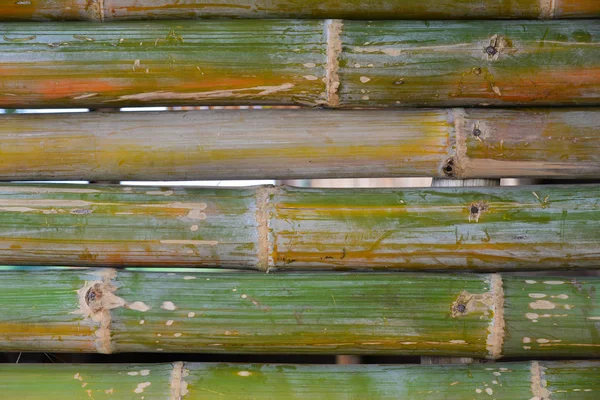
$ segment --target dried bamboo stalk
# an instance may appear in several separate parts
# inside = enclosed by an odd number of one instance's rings
[[[600,216],[597,199],[600,195],[600,185],[556,185],[502,188],[336,189],[258,187],[242,189],[206,188],[202,189],[61,185],[0,185],[0,262],[9,265],[129,266],[213,266],[269,270],[307,268],[346,269],[458,269],[489,270],[597,268],[599,264]]]
[[[216,110],[193,112],[149,113],[80,113],[68,115],[6,115],[0,125],[2,152],[0,159],[0,180],[183,180],[206,179],[283,179],[308,178],[424,176],[468,178],[505,177],[593,178],[600,175],[600,108],[579,109],[482,110],[472,109],[442,109],[386,111],[370,110],[335,111],[313,110]]]
[[[352,399],[361,398],[378,399],[400,398],[408,400],[429,399],[460,400],[475,397],[493,398],[499,400],[530,399],[565,399],[575,397],[580,400],[596,400],[600,389],[600,361],[532,361],[530,362],[448,366],[388,365],[334,366],[328,365],[254,364],[207,364],[180,362],[169,364],[108,364],[0,365],[0,389],[9,398],[54,400],[67,398],[124,399],[143,396],[147,399],[191,400],[200,399],[234,399],[247,398],[249,393],[257,399]]]
[[[207,272],[187,271],[176,273],[133,271],[70,269],[57,270],[22,269],[1,272],[0,351],[56,351],[109,353],[128,352],[390,354],[487,358],[514,357],[598,357],[600,353],[596,324],[600,317],[600,305],[593,294],[600,286],[600,278],[546,278],[532,280],[527,277],[504,277],[498,274],[468,275],[341,273],[276,274]]]
[[[433,22],[388,21],[370,22],[332,20],[237,20],[233,21],[163,21],[104,24],[86,23],[0,23],[0,73],[2,77],[0,108],[87,107],[98,108],[147,105],[223,104],[274,104],[340,107],[357,107],[519,105],[600,105],[600,26],[595,20],[510,22],[505,21]]]
[[[500,2],[496,0],[469,1],[457,0],[450,1],[428,0],[419,1],[407,0],[384,1],[378,0],[347,0],[342,2],[330,0],[309,0],[301,3],[291,0],[214,0],[210,1],[190,0],[179,2],[168,0],[34,0],[26,1],[0,0],[2,10],[1,21],[25,21],[72,20],[103,21],[147,19],[181,19],[222,17],[229,18],[337,18],[360,19],[490,19],[519,18],[523,19],[574,18],[596,18],[600,16],[600,7],[595,0],[520,0],[508,2]]]

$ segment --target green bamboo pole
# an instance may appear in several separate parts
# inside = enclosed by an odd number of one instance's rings
[[[598,49],[599,25],[595,20],[506,22],[498,21],[443,22],[308,20],[234,20],[228,21],[163,21],[104,24],[86,23],[0,23],[0,72],[2,79],[0,108],[75,107],[99,108],[148,105],[223,104],[271,104],[348,107],[523,105],[600,105],[600,54]]]
[[[387,354],[488,358],[515,357],[599,357],[600,351],[596,324],[600,316],[600,306],[593,294],[600,286],[599,278],[547,278],[532,280],[527,277],[506,277],[498,274],[460,275],[365,273],[337,273],[273,274],[187,271],[174,273],[161,272],[71,269],[53,270],[18,269],[1,271],[0,351],[97,352],[101,353],[148,352]]]
[[[359,19],[444,19],[519,18],[524,19],[547,18],[592,18],[600,16],[600,7],[595,0],[521,0],[506,2],[495,0],[472,1],[458,0],[451,1],[427,0],[416,2],[409,0],[384,1],[380,0],[348,0],[341,2],[330,0],[309,0],[301,3],[293,0],[214,0],[210,1],[192,0],[177,2],[170,0],[32,0],[26,1],[0,0],[0,7],[3,13],[0,19],[6,21],[21,21],[76,20],[99,21],[142,19],[180,19],[222,17],[229,18],[336,18]]]
[[[469,178],[507,177],[593,178],[600,175],[600,108],[579,109],[480,110],[458,109],[400,110],[394,112],[373,110],[334,111],[314,110],[211,110],[196,112],[146,113],[80,113],[68,115],[4,115],[0,130],[2,153],[0,160],[0,178],[6,180],[184,180],[207,179],[271,179],[418,176]],[[165,140],[165,132],[169,132],[169,140]]]
[[[61,185],[0,185],[0,263],[19,265],[125,266],[216,266],[267,270],[309,268],[342,269],[456,269],[487,270],[597,268],[599,264],[600,216],[597,199],[600,195],[600,185],[559,185],[501,188],[335,189],[258,187],[241,189],[206,188],[202,189]]]
[[[351,366],[264,364],[207,364],[180,362],[169,364],[116,364],[74,365],[70,364],[38,365],[0,365],[0,388],[7,398],[56,400],[65,398],[124,399],[134,398],[183,400],[216,399],[230,400],[243,398],[262,399],[353,399],[361,398],[378,399],[402,398],[407,400],[430,399],[462,400],[469,398],[487,398],[501,400],[528,399],[565,399],[596,400],[600,389],[600,361],[563,362],[533,361],[516,363],[483,364],[466,366],[369,365]]]

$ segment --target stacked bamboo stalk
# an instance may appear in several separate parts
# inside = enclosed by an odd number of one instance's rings
[[[59,351],[113,353],[122,352],[297,353],[470,356],[479,358],[568,356],[572,358],[600,356],[597,328],[600,306],[594,294],[600,287],[599,278],[547,278],[535,279],[495,274],[469,275],[338,273],[280,274],[271,275],[189,271],[172,273],[162,272],[72,269],[28,270],[1,271],[0,300],[4,306],[0,314],[0,349],[4,351]]]
[[[430,399],[461,400],[467,398],[491,398],[499,400],[530,399],[566,399],[595,400],[600,389],[600,362],[568,362],[530,361],[532,362],[441,366],[404,366],[360,365],[350,366],[231,364],[200,364],[196,363],[150,364],[34,365],[0,366],[0,384],[7,398],[44,398],[50,400],[70,398],[123,399],[144,397],[148,399],[175,399],[180,397],[186,400],[215,399],[231,400],[243,398],[270,399],[352,399],[361,398],[378,399],[400,398],[409,400]],[[27,387],[27,392],[32,397],[23,397],[23,387]],[[28,385],[35,380],[36,385]]]
[[[432,176],[442,178],[542,177],[567,178],[593,178],[600,173],[600,108],[581,109],[441,109],[384,111],[368,110],[336,111],[314,110],[215,110],[200,112],[146,113],[93,113],[57,115],[4,115],[0,130],[2,153],[0,160],[0,180],[115,180],[278,179],[389,176]],[[164,132],[172,132],[166,141]]]
[[[597,269],[600,258],[600,185],[495,186],[501,177],[597,178],[600,171],[600,49],[600,3],[593,0],[364,1],[216,0],[211,2],[150,0],[0,0],[0,108],[82,107],[118,111],[118,107],[156,105],[273,105],[363,109],[347,110],[208,111],[199,113],[2,116],[0,127],[0,180],[86,179],[97,183],[123,180],[420,176],[436,177],[435,188],[375,190],[303,189],[271,186],[240,189],[195,189],[94,185],[0,184],[0,265],[0,301],[0,351],[41,351],[113,354],[127,352],[170,353],[394,355],[480,359],[569,357],[575,359],[600,357],[599,277],[536,277],[505,273],[523,270]],[[0,364],[0,392],[9,398],[228,399],[398,398],[596,399],[600,390],[599,361],[530,361],[517,363],[421,366],[322,366],[176,363],[37,366]],[[301,19],[185,21],[212,17]],[[430,274],[431,270],[473,271],[478,274]],[[527,21],[458,21],[472,19],[531,18]],[[554,21],[561,18],[591,18],[574,21]],[[399,275],[388,270],[414,270]],[[429,109],[374,110],[410,107]],[[477,181],[490,187],[469,187]],[[212,267],[206,270],[173,267]]]
[[[259,187],[239,189],[204,188],[200,189],[105,186],[14,185],[0,186],[0,262],[11,265],[134,266],[145,265],[242,268],[263,270],[309,268],[346,269],[438,269],[505,270],[528,269],[597,268],[599,260],[600,230],[599,187],[594,185],[552,185],[546,186],[408,189],[305,189],[286,187]]]
[[[477,2],[458,0],[440,2],[436,0],[424,0],[417,2],[410,0],[383,1],[379,0],[348,0],[341,2],[333,0],[311,0],[300,2],[289,0],[188,0],[183,2],[166,0],[39,0],[25,1],[0,0],[0,6],[3,12],[0,20],[9,21],[26,21],[71,20],[102,21],[148,19],[181,19],[217,17],[224,18],[336,18],[359,19],[422,19],[519,18],[526,19],[543,18],[596,18],[600,16],[600,7],[595,0],[520,0],[508,2],[500,2],[496,0],[483,0]]]
[[[111,24],[77,23],[0,23],[0,73],[2,77],[0,108],[88,107],[97,108],[150,105],[221,105],[274,104],[336,107],[474,106],[497,105],[598,105],[600,101],[600,25],[594,20],[582,20],[575,23],[560,21],[465,21],[417,22],[403,21],[234,20],[230,21],[184,21],[122,22]]]

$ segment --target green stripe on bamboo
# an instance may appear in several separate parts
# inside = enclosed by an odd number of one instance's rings
[[[358,398],[381,399],[400,398],[408,400],[433,399],[456,400],[481,397],[502,400],[551,398],[560,400],[575,397],[580,400],[596,400],[600,389],[600,362],[589,361],[532,362],[440,366],[396,365],[361,365],[345,366],[323,365],[195,363],[151,364],[60,364],[44,365],[26,364],[0,365],[0,389],[8,398],[57,400],[66,398],[123,399],[138,398],[184,400],[207,399],[234,399],[247,398],[249,393],[256,399],[354,399]]]
[[[188,0],[183,3],[170,0],[35,0],[26,1],[0,0],[1,15],[0,20],[7,21],[30,21],[77,20],[100,21],[152,19],[235,18],[336,18],[359,19],[473,19],[489,18],[493,19],[518,18],[522,19],[575,18],[600,18],[600,6],[596,0],[514,0],[508,3],[495,0],[472,1],[456,0],[451,1],[427,0],[416,2],[409,0],[384,1],[380,0],[347,0],[342,2],[331,0],[308,0],[300,3],[292,0],[214,0],[210,1]]]
[[[600,53],[599,46],[600,26],[594,20],[509,22],[505,21],[435,22],[388,21],[370,22],[331,20],[232,20],[228,21],[163,21],[104,24],[84,23],[0,23],[0,71],[2,78],[0,108],[75,107],[110,108],[125,106],[207,104],[211,105],[270,104],[348,107],[523,105],[594,105],[600,103]]]
[[[345,189],[262,187],[238,189],[55,185],[0,185],[0,263],[16,265],[126,266],[212,266],[269,270],[308,268],[343,269],[455,269],[488,270],[597,268],[600,260],[600,212],[598,204],[600,185],[556,185],[501,188]]]
[[[0,351],[96,352],[100,353],[147,352],[386,354],[488,358],[513,357],[596,357],[600,355],[597,324],[600,319],[600,306],[593,294],[600,286],[599,278],[553,278],[504,277],[498,274],[468,275],[440,274],[340,273],[273,274],[187,271],[172,273],[163,272],[71,269],[23,269],[1,271]]]
[[[475,109],[400,110],[392,112],[381,110],[324,111],[320,110],[211,110],[196,112],[144,113],[80,113],[68,115],[6,115],[0,125],[2,152],[0,159],[0,180],[186,180],[209,179],[272,179],[419,176],[468,178],[507,177],[595,178],[600,174],[600,108],[578,109],[481,110]],[[165,140],[165,132],[169,132],[169,140]]]

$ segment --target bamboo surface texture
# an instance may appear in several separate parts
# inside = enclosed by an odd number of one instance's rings
[[[599,185],[560,185],[489,188],[357,189],[305,189],[286,187],[259,187],[239,189],[204,188],[200,189],[65,185],[12,185],[0,186],[0,262],[9,265],[131,266],[212,266],[258,269],[326,268],[331,269],[457,269],[488,270],[598,268],[600,236]]]
[[[145,113],[95,113],[22,115],[16,114],[3,116],[0,126],[0,180],[185,180],[208,179],[269,179],[419,176],[467,178],[510,177],[594,178],[600,175],[600,108],[578,109],[523,109],[517,110],[479,109],[373,110],[335,111],[331,110],[212,110],[195,112]]]
[[[206,104],[210,105],[271,104],[337,107],[459,106],[500,105],[600,105],[600,25],[594,20],[560,21],[431,21],[253,20],[223,21],[163,21],[102,24],[80,22],[62,23],[0,23],[0,108],[87,107],[100,108],[128,106]]]
[[[600,362],[548,361],[533,362],[443,366],[417,366],[357,365],[353,366],[264,364],[206,364],[182,362],[164,364],[26,365],[0,365],[0,389],[8,398],[32,400],[56,400],[82,398],[126,400],[143,396],[147,399],[181,400],[220,399],[224,400],[245,399],[351,399],[366,398],[378,400],[397,398],[408,400],[432,399],[459,400],[474,398],[487,398],[501,400],[530,399],[562,399],[596,400],[600,389]]]
[[[449,1],[427,0],[416,2],[412,0],[346,0],[341,2],[333,0],[306,0],[301,2],[294,0],[216,0],[209,1],[195,0],[176,1],[168,0],[32,0],[25,1],[0,0],[1,15],[0,20],[7,21],[35,21],[69,20],[104,21],[142,19],[181,19],[217,17],[222,18],[333,18],[364,19],[411,19],[510,18],[532,19],[567,18],[596,18],[600,16],[600,6],[596,0],[514,0],[509,2],[494,0],[453,0]]]
[[[507,277],[497,274],[469,275],[362,273],[312,273],[274,274],[188,271],[175,273],[134,271],[73,269],[53,270],[21,269],[1,272],[0,351],[47,351],[112,353],[127,352],[292,353],[431,355],[496,359],[502,357],[599,357],[598,329],[600,309],[595,293],[600,284],[599,278],[553,278]]]

